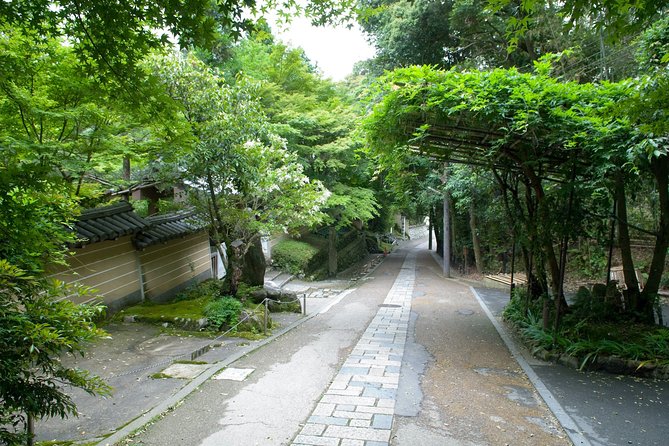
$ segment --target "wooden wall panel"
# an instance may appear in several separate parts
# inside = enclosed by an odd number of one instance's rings
[[[74,295],[67,297],[77,303],[83,303],[95,300],[101,300],[112,309],[118,307],[120,302],[141,300],[141,290],[138,257],[129,235],[116,240],[100,242],[73,250],[74,255],[67,258],[68,266],[59,266],[55,267],[50,277],[69,283],[76,282],[96,290],[94,294],[84,296]]]
[[[206,233],[200,233],[185,238],[172,240],[164,244],[151,246],[140,253],[144,283],[145,298],[153,300],[161,300],[196,280],[211,277],[211,266],[209,240]]]

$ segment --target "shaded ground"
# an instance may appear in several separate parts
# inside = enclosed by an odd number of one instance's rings
[[[406,358],[402,368],[403,377],[398,405],[400,409],[396,418],[396,435],[392,444],[400,446],[421,444],[425,446],[460,445],[569,445],[570,441],[555,418],[545,405],[524,373],[507,349],[467,286],[452,280],[443,280],[440,266],[434,262],[428,251],[419,254],[412,310],[413,315],[407,352],[414,352]]]

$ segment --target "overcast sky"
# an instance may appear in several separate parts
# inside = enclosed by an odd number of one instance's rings
[[[358,27],[348,30],[345,26],[333,27],[312,27],[308,19],[300,17],[294,19],[286,28],[282,30],[275,26],[272,31],[285,43],[295,47],[302,47],[310,60],[316,63],[325,76],[335,81],[343,80],[352,70],[354,64],[358,61],[373,57],[374,49],[367,43]]]

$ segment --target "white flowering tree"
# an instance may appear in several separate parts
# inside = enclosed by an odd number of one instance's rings
[[[171,99],[177,104],[180,118],[186,123],[183,153],[179,154],[178,171],[181,178],[194,185],[192,197],[202,215],[208,222],[211,236],[219,247],[223,241],[227,247],[227,255],[231,294],[235,294],[242,272],[243,259],[252,247],[260,248],[260,236],[280,231],[293,232],[302,227],[314,225],[324,218],[320,208],[329,195],[320,182],[312,181],[304,174],[295,154],[286,150],[284,141],[270,131],[253,86],[238,81],[234,87],[227,84],[221,75],[190,54],[172,54],[154,58],[149,62],[153,72],[165,86]]]

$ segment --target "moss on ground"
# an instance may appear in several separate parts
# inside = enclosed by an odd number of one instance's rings
[[[204,317],[203,309],[206,304],[213,300],[213,296],[205,296],[190,300],[182,300],[170,303],[161,304],[159,303],[147,302],[127,308],[119,312],[115,317],[121,319],[125,316],[136,316],[147,322],[162,322],[172,320],[178,318],[198,320]]]

